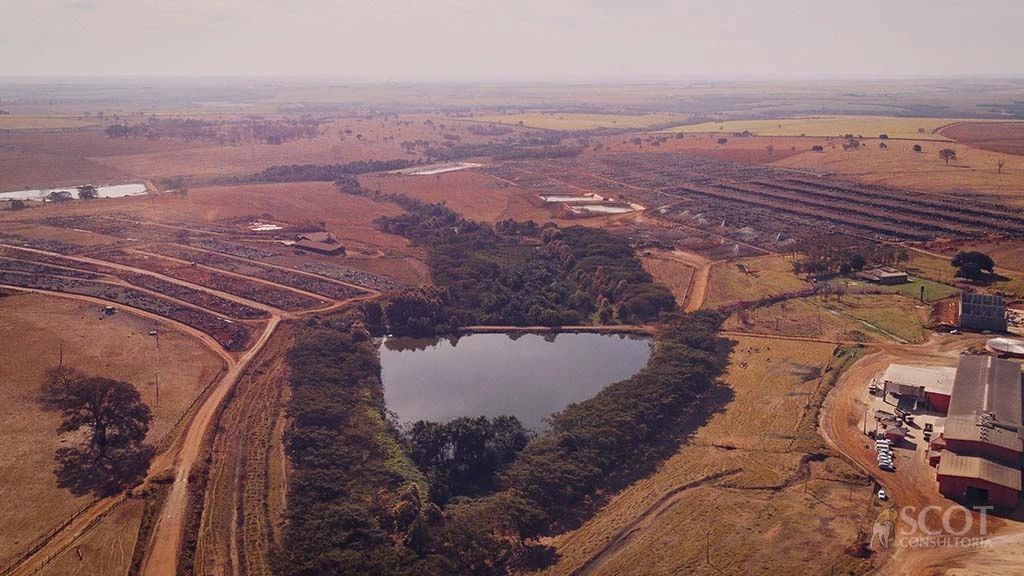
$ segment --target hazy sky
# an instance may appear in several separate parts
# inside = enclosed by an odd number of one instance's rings
[[[692,76],[919,75],[1024,74],[1024,0],[285,0],[0,0],[0,75],[289,75],[381,80],[473,80],[675,78]]]

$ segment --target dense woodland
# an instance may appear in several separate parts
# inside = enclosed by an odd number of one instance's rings
[[[400,159],[395,160],[365,160],[355,161],[343,164],[305,164],[277,165],[267,168],[262,171],[239,180],[241,182],[254,182],[277,183],[310,181],[331,182],[355,175],[375,172],[405,169],[416,165],[415,161]]]
[[[646,474],[724,400],[717,379],[725,368],[732,343],[715,335],[723,317],[710,311],[668,316],[659,334],[649,364],[632,378],[611,385],[592,398],[553,415],[551,429],[531,440],[513,419],[461,419],[448,424],[422,423],[401,442],[399,433],[385,422],[379,362],[362,315],[350,312],[314,319],[299,329],[290,355],[292,395],[287,410],[294,423],[285,440],[291,467],[287,519],[281,547],[276,551],[275,572],[281,575],[392,574],[496,574],[552,557],[534,539],[580,522],[599,504],[598,495]],[[429,496],[422,487],[425,477],[430,479]]]
[[[221,120],[215,121],[190,118],[160,118],[152,116],[143,122],[130,124],[126,121],[110,125],[104,130],[107,138],[122,139],[134,139],[143,138],[151,140],[168,139],[177,139],[189,142],[211,142],[223,145],[237,145],[249,142],[276,145],[299,139],[312,139],[320,135],[320,120],[311,117],[289,118],[274,120],[259,118],[251,118],[235,121]]]
[[[385,301],[383,318],[392,334],[426,335],[476,324],[503,325],[542,325],[546,326],[648,322],[675,308],[675,299],[668,289],[652,281],[626,240],[601,229],[578,226],[561,229],[548,224],[541,228],[532,223],[500,222],[501,235],[488,225],[467,220],[441,204],[427,204],[411,198],[391,196],[407,211],[403,215],[378,219],[380,229],[431,247],[428,262],[435,288],[408,290]]]

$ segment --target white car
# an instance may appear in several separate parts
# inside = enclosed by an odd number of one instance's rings
[[[888,500],[888,497],[884,489],[879,489],[877,496],[879,500],[884,501]]]

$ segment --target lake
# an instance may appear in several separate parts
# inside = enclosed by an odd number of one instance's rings
[[[646,365],[651,352],[651,338],[633,335],[578,333],[557,334],[473,334],[457,338],[428,339],[386,338],[380,347],[384,393],[388,409],[396,413],[402,423],[420,420],[447,421],[462,416],[481,416],[515,415],[526,427],[541,428],[545,418],[569,404],[589,399],[607,385],[630,377]]]

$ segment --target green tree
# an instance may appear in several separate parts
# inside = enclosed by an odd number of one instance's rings
[[[99,197],[99,192],[96,186],[90,185],[83,185],[77,187],[78,195],[79,200],[89,200],[94,199]]]
[[[955,161],[957,158],[957,154],[955,150],[947,148],[939,150],[939,154],[940,158],[942,158],[947,166],[951,160]]]
[[[131,383],[100,377],[90,377],[77,380],[71,386],[68,394],[60,403],[63,414],[58,433],[81,439],[75,444],[57,449],[56,454],[58,485],[68,488],[73,494],[79,495],[91,492],[101,495],[109,495],[134,484],[144,476],[155,449],[144,443],[151,418],[151,411],[142,401],[138,392]]]
[[[994,274],[994,262],[991,257],[983,253],[975,251],[968,251],[959,253],[951,259],[951,266],[957,268],[955,277],[965,278],[969,280],[981,280],[985,278],[986,274]]]
[[[71,192],[67,191],[52,191],[46,195],[45,200],[46,202],[58,204],[69,202],[72,200],[72,196]]]

